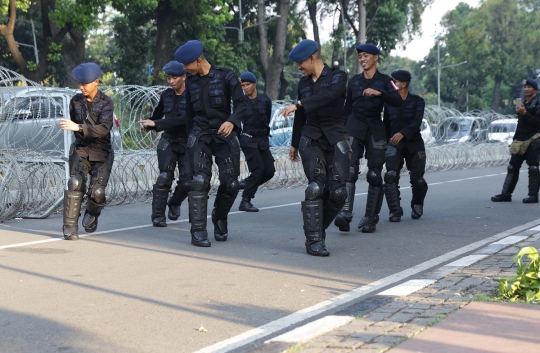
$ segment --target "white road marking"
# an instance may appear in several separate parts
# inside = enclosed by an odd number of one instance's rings
[[[413,279],[388,289],[383,292],[376,294],[382,296],[405,296],[413,293],[423,288],[436,282],[436,280],[426,279]]]
[[[81,238],[94,235],[108,234],[113,233],[126,231],[130,230],[148,228],[154,226],[151,224],[146,224],[144,225],[115,229],[104,231],[100,231],[89,234],[80,234],[79,237]],[[51,238],[43,240],[13,244],[0,246],[0,250],[11,248],[33,245],[63,240],[63,237],[59,237],[55,238]],[[458,179],[435,183],[430,183],[429,186],[438,185],[460,181],[465,181],[501,175],[507,173],[501,173],[497,174],[491,174],[467,178]],[[300,201],[295,203],[291,203],[272,206],[264,207],[260,207],[259,210],[265,210],[301,205]],[[187,218],[182,220],[172,221],[167,222],[171,224],[183,223],[188,222]],[[245,213],[244,211],[233,211],[228,214],[231,215]],[[367,193],[356,193],[355,196],[366,195]],[[402,190],[411,188],[409,187],[401,187]],[[207,218],[211,218],[210,214]]]
[[[508,245],[512,244],[517,243],[529,237],[530,236],[519,236],[515,235],[517,236],[510,236],[493,243],[493,244],[500,245]],[[536,227],[534,228],[538,228],[540,227]]]
[[[313,317],[323,315],[328,312],[334,312],[354,301],[362,297],[385,288],[393,284],[437,266],[464,254],[468,253],[486,245],[535,226],[540,226],[540,218],[520,226],[511,229],[452,251],[402,271],[378,280],[333,298],[329,299],[317,304],[238,335],[204,348],[194,353],[226,353],[256,342]]]
[[[266,343],[279,342],[300,343],[308,341],[317,336],[321,335],[346,324],[354,320],[355,318],[351,316],[341,316],[329,315],[288,332],[265,342]]]
[[[468,266],[483,259],[489,255],[485,254],[480,254],[478,255],[470,255],[466,256],[446,265],[446,266],[453,267],[463,267]]]

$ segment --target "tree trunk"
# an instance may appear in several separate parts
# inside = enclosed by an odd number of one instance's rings
[[[501,93],[501,86],[503,78],[504,77],[500,74],[496,74],[494,77],[494,85],[493,92],[492,109],[493,111],[498,112],[499,108]]]
[[[77,82],[72,78],[71,73],[74,68],[80,64],[86,62],[85,51],[85,39],[84,32],[81,30],[72,28],[69,32],[70,38],[66,36],[63,41],[62,50],[62,55],[66,68],[67,75],[64,81],[64,86],[74,88],[78,88]]]
[[[308,9],[310,18],[312,23],[314,39],[317,43],[320,49],[322,47],[321,46],[319,34],[319,29],[317,19],[317,1],[311,0],[309,1],[308,2]]]
[[[170,0],[160,0],[156,12],[156,24],[157,28],[156,41],[156,47],[155,56],[152,74],[153,78],[152,81],[154,85],[166,85],[166,77],[164,77],[159,75],[164,65],[170,61],[172,57],[171,49],[172,37],[172,33],[176,16],[176,12],[173,8]]]
[[[290,6],[290,0],[280,0],[278,8],[278,13],[281,17],[277,19],[276,35],[273,41],[273,50],[272,57],[269,59],[268,50],[268,40],[266,26],[263,25],[259,26],[259,30],[261,53],[260,51],[261,61],[266,73],[266,94],[273,100],[277,100],[281,72],[282,72],[285,63],[284,52],[286,42],[288,14]],[[258,0],[258,22],[261,23],[265,21],[265,12],[266,8],[263,0]]]
[[[287,87],[288,87],[288,82],[285,78],[283,70],[282,71],[280,75],[280,88],[279,92],[278,99],[281,100],[285,99]]]
[[[367,11],[367,0],[358,0],[359,16],[359,28],[357,36],[357,44],[362,44],[366,43],[366,33]],[[357,69],[356,72],[361,74],[362,70],[362,69],[360,65],[358,65],[358,60],[355,60]]]

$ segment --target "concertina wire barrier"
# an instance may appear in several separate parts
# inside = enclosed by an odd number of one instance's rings
[[[69,101],[77,91],[71,89],[45,87],[30,81],[10,70],[0,67],[0,221],[16,218],[46,218],[62,206],[63,194],[68,176],[67,158],[72,133],[60,130],[57,119],[69,116]],[[156,132],[143,133],[137,121],[150,117],[159,100],[160,93],[167,87],[160,86],[146,87],[130,85],[99,88],[114,100],[117,124],[114,128],[115,161],[107,190],[108,206],[151,201],[152,187],[159,174],[155,149],[160,137]],[[507,163],[509,159],[508,140],[490,141],[488,131],[492,122],[499,121],[510,125],[515,118],[491,112],[474,112],[462,113],[445,107],[427,106],[422,127],[422,134],[426,144],[427,172],[497,166]],[[273,107],[273,114],[271,124],[271,148],[275,159],[276,175],[259,190],[301,187],[307,183],[301,163],[292,163],[288,158],[293,116],[286,120],[279,117],[279,112],[289,101],[275,101]],[[219,183],[215,165],[210,187],[213,194]],[[249,173],[242,154],[240,178],[245,178]],[[360,178],[365,177],[367,170],[366,160],[361,159]]]

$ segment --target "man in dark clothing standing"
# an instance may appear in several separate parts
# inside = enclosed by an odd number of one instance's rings
[[[405,161],[410,174],[410,182],[412,187],[411,214],[412,219],[419,219],[423,213],[423,206],[428,186],[423,176],[425,172],[426,158],[425,146],[420,131],[420,127],[424,116],[425,102],[420,96],[411,94],[408,90],[412,75],[406,70],[398,70],[391,73],[404,104],[401,108],[385,104],[384,121],[389,141],[386,152],[386,171],[383,187],[390,213],[389,222],[400,222],[403,211],[400,205],[400,195],[399,186],[400,172]]]
[[[281,113],[286,118],[290,112],[295,112],[290,153],[290,159],[295,162],[300,160],[300,154],[305,174],[308,179],[308,185],[305,191],[305,200],[301,202],[304,223],[305,243],[307,253],[316,256],[329,256],[329,252],[325,247],[326,230],[343,206],[346,197],[345,184],[351,151],[342,117],[347,77],[345,71],[330,68],[322,62],[317,42],[310,40],[303,40],[288,54],[291,60],[298,63],[298,69],[305,75],[300,80],[298,86],[298,101],[284,108]]]
[[[78,83],[81,94],[76,94],[70,101],[70,119],[59,119],[59,125],[62,130],[70,130],[75,132],[75,142],[71,147],[69,160],[70,176],[68,183],[68,190],[64,192],[63,233],[65,240],[75,240],[79,239],[78,230],[78,222],[83,196],[86,190],[87,177],[89,173],[91,177],[89,188],[86,194],[88,196],[86,209],[82,223],[87,233],[92,233],[97,229],[98,219],[106,202],[105,189],[108,183],[114,158],[111,143],[111,131],[113,124],[113,117],[114,105],[112,100],[98,89],[99,77],[101,73],[100,67],[94,63],[84,63],[74,68],[71,75]]]
[[[207,231],[207,205],[212,169],[212,157],[213,155],[219,170],[219,184],[212,214],[212,221],[214,225],[214,238],[218,241],[226,241],[228,236],[228,214],[235,200],[239,190],[238,178],[240,171],[240,150],[238,135],[242,120],[247,112],[244,96],[238,78],[230,69],[215,67],[206,60],[203,53],[203,44],[197,40],[191,40],[178,48],[175,54],[176,60],[183,63],[185,69],[192,75],[186,79],[186,116],[188,129],[191,133],[188,138],[188,154],[193,175],[191,190],[188,195],[191,225],[192,245],[203,247],[210,247]],[[231,114],[231,99],[233,103],[233,111]]]
[[[358,54],[358,61],[364,72],[354,76],[349,81],[347,89],[347,96],[344,113],[348,117],[346,127],[351,139],[352,155],[346,183],[347,196],[344,207],[340,214],[336,217],[335,224],[341,231],[349,231],[353,215],[353,208],[354,198],[359,171],[359,160],[365,155],[367,159],[368,171],[366,178],[369,184],[365,215],[357,226],[362,232],[371,233],[375,231],[379,218],[379,213],[382,206],[383,193],[382,186],[382,169],[385,161],[386,139],[386,133],[381,114],[385,103],[399,108],[404,102],[397,92],[397,88],[390,77],[379,72],[377,68],[377,63],[381,51],[373,44],[363,44],[356,47]]]
[[[508,202],[512,201],[512,194],[517,184],[519,177],[519,171],[524,161],[526,161],[529,167],[528,174],[529,179],[528,192],[528,196],[523,199],[523,203],[539,203],[540,173],[539,169],[540,149],[540,108],[540,100],[537,95],[538,87],[538,83],[533,79],[527,79],[524,83],[524,89],[525,105],[520,102],[516,105],[516,110],[518,117],[518,123],[511,147],[510,148],[511,158],[507,170],[507,175],[503,185],[501,194],[495,195],[490,199],[494,202]]]
[[[170,87],[162,92],[159,102],[150,119],[139,121],[144,132],[154,130],[158,132],[163,131],[157,147],[158,166],[160,173],[153,187],[152,214],[151,218],[154,227],[166,227],[165,208],[169,206],[168,218],[176,221],[180,216],[180,205],[187,197],[191,181],[189,161],[186,157],[188,132],[185,114],[186,99],[184,82],[186,78],[186,72],[182,63],[171,61],[164,66],[163,70],[167,76],[167,81]],[[169,194],[174,178],[175,169],[178,164],[179,179],[172,197],[168,200]]]
[[[269,126],[271,117],[272,105],[271,99],[266,95],[257,92],[256,88],[257,78],[252,72],[245,72],[239,75],[241,85],[246,97],[247,109],[247,114],[242,121],[242,131],[239,141],[247,163],[250,174],[245,180],[245,185],[239,209],[240,211],[255,212],[260,210],[251,203],[259,186],[273,178],[275,172],[274,159],[271,153],[269,143]]]

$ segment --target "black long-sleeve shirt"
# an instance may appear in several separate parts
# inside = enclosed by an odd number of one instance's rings
[[[246,147],[266,149],[269,148],[269,126],[271,118],[272,106],[272,100],[266,95],[261,93],[257,93],[257,98],[251,99],[246,96],[245,98],[247,105],[247,114],[242,120],[242,133],[239,140],[241,146]]]
[[[302,105],[295,113],[291,146],[298,148],[301,135],[304,135],[312,139],[317,139],[324,135],[331,144],[335,144],[345,139],[346,132],[342,117],[345,98],[345,93],[347,78],[347,74],[343,71],[338,69],[330,68],[325,64],[320,76],[315,83],[310,76],[305,76],[300,79],[298,86],[298,99]]]
[[[71,99],[70,106],[70,119],[76,123],[82,125],[83,129],[83,133],[75,132],[75,142],[77,153],[82,157],[87,158],[91,161],[101,162],[106,160],[108,153],[106,146],[111,146],[111,130],[113,126],[114,112],[114,104],[112,99],[98,90],[92,101],[87,101],[86,97],[82,94],[77,94]]]
[[[518,123],[516,129],[513,139],[520,141],[525,141],[529,139],[534,135],[540,131],[540,97],[536,96],[533,100],[524,104],[527,112],[523,115],[517,114],[518,119]]]
[[[187,131],[186,111],[186,90],[180,95],[176,95],[174,89],[168,88],[161,94],[159,103],[154,110],[151,118],[149,118],[155,122],[155,130],[158,132],[163,130],[165,135],[174,138],[187,138],[189,131]]]
[[[402,107],[397,107],[385,104],[383,121],[385,126],[388,139],[397,133],[401,133],[404,137],[395,147],[401,150],[406,146],[409,151],[413,153],[425,149],[423,140],[420,131],[425,109],[425,100],[419,96],[409,93],[404,101]]]
[[[352,136],[363,141],[367,138],[367,134],[371,131],[375,140],[386,140],[386,133],[382,118],[382,112],[385,103],[394,106],[399,107],[403,104],[403,100],[397,91],[390,77],[377,71],[371,79],[364,78],[364,73],[357,74],[349,80],[347,91],[347,97],[344,109],[344,114],[347,118],[346,128],[348,133]],[[363,93],[368,87],[381,92],[381,96],[375,97],[364,96]]]
[[[203,76],[195,75],[189,76],[186,80],[186,117],[189,130],[197,128],[198,130],[213,129],[219,129],[222,124],[226,121],[233,123],[237,132],[241,125],[242,118],[246,115],[247,109],[243,91],[235,74],[229,69],[216,67],[212,65],[208,74]]]

